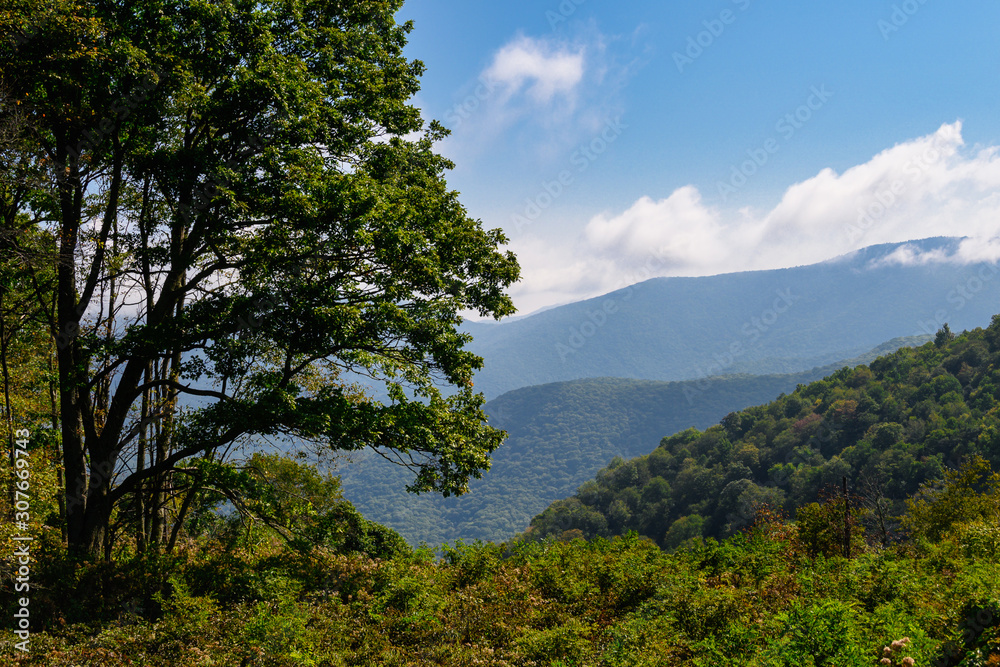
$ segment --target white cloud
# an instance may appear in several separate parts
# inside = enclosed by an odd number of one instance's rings
[[[890,261],[909,262],[997,260],[1000,255],[1000,147],[965,148],[960,122],[944,125],[935,133],[901,143],[840,174],[826,168],[808,180],[791,185],[772,210],[728,209],[705,204],[697,188],[688,184],[660,200],[643,196],[625,211],[595,215],[575,243],[564,243],[556,250],[527,234],[511,244],[521,259],[524,279],[513,292],[516,302],[525,312],[555,302],[575,300],[605,293],[646,276],[693,276],[801,265],[823,261],[870,245],[939,236],[971,236],[952,255],[922,256],[914,249],[902,249]]]
[[[617,99],[624,82],[638,67],[637,63],[617,52],[630,47],[613,38],[607,38],[592,26],[581,29],[573,39],[557,36],[535,37],[519,34],[498,49],[476,79],[471,81],[458,93],[451,107],[444,115],[444,123],[453,133],[442,144],[441,151],[460,164],[467,165],[479,156],[488,155],[495,160],[497,146],[533,153],[528,159],[544,161],[559,157],[583,137],[604,126],[608,119],[621,114]]]
[[[895,265],[906,266],[918,266],[957,260],[955,253],[948,253],[947,249],[941,248],[925,251],[914,245],[907,244],[900,247],[888,255],[873,261],[869,264],[872,268]]]
[[[962,238],[955,248],[938,248],[925,250],[914,244],[908,244],[901,246],[887,256],[871,261],[869,266],[874,267],[894,265],[907,266],[919,266],[931,264],[949,263],[963,265],[1000,261],[1000,237],[984,237]]]
[[[702,204],[700,192],[694,186],[683,186],[663,200],[655,201],[649,197],[642,197],[629,209],[614,217],[599,215],[591,220],[584,232],[586,242],[592,250],[606,257],[640,257],[655,247],[661,256],[668,257],[679,268],[696,258],[699,251],[725,232],[718,216]]]
[[[445,116],[445,124],[455,132],[447,142],[449,148],[480,149],[517,123],[524,120],[547,129],[566,122],[576,111],[582,90],[587,86],[590,68],[587,55],[596,55],[600,50],[593,44],[560,42],[553,38],[534,38],[520,34],[494,54],[491,62],[461,94]]]
[[[585,66],[585,51],[583,47],[558,44],[542,39],[534,39],[522,35],[503,47],[495,54],[492,64],[482,73],[485,81],[500,88],[502,96],[507,99],[523,91],[537,104],[548,104],[558,95],[572,102],[577,87],[583,79]]]

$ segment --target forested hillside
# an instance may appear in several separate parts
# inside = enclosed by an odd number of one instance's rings
[[[802,386],[773,402],[727,415],[720,423],[702,432],[692,428],[664,438],[653,453],[626,461],[618,459],[579,488],[574,496],[555,503],[534,519],[527,535],[533,538],[579,534],[589,537],[617,535],[633,529],[669,549],[696,535],[723,537],[745,528],[761,505],[777,506],[792,514],[819,498],[825,487],[839,489],[845,476],[856,502],[871,510],[867,519],[883,541],[892,541],[898,527],[893,518],[901,513],[903,501],[928,480],[936,478],[965,458],[978,453],[995,465],[1000,463],[1000,315],[986,328],[955,335],[944,327],[933,342],[918,348],[904,348],[854,369],[845,368],[824,379]]]
[[[664,435],[692,427],[707,428],[731,411],[766,402],[802,384],[821,378],[843,366],[862,364],[898,347],[926,342],[929,336],[894,339],[861,356],[827,367],[796,374],[761,376],[726,376],[703,380],[672,383],[610,378],[590,379],[528,387],[508,393],[486,404],[491,425],[508,431],[507,441],[494,454],[490,473],[470,484],[470,494],[455,498],[406,494],[407,472],[373,453],[354,455],[355,463],[342,467],[344,492],[365,516],[394,528],[414,545],[424,541],[433,545],[462,539],[505,540],[525,529],[531,518],[552,502],[571,493],[615,457],[631,457],[650,452]]]
[[[31,650],[25,654],[12,648],[19,639],[10,629],[0,630],[0,656],[12,664],[38,667],[220,665],[239,667],[478,665],[496,666],[665,667],[744,665],[751,667],[981,667],[1000,663],[1000,478],[984,461],[974,461],[934,485],[934,491],[909,505],[906,517],[911,539],[885,548],[858,531],[850,559],[831,549],[816,549],[818,535],[837,545],[837,518],[791,524],[763,511],[747,530],[721,543],[707,538],[671,554],[633,533],[624,538],[458,546],[437,560],[429,548],[412,552],[383,530],[378,539],[342,527],[342,513],[306,520],[306,526],[335,528],[311,533],[311,539],[288,543],[263,523],[218,522],[171,554],[139,555],[109,563],[81,563],[65,558],[49,539],[39,542],[33,581]],[[4,586],[0,600],[8,610],[16,597]]]

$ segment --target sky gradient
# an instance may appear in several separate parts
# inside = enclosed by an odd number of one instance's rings
[[[600,294],[652,276],[701,275],[808,264],[874,244],[943,235],[972,235],[957,260],[1000,257],[1000,200],[1000,4],[983,0],[898,2],[847,0],[835,3],[735,0],[612,3],[588,0],[490,2],[445,0],[409,0],[397,18],[415,21],[407,53],[428,66],[416,105],[454,131],[438,148],[457,163],[448,180],[471,213],[490,228],[503,227],[522,264],[523,280],[511,290],[521,313]],[[943,258],[900,257],[900,261],[939,261]]]

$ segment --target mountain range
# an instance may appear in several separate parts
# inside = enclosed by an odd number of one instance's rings
[[[593,299],[553,308],[508,322],[466,322],[463,326],[475,339],[468,347],[485,359],[485,367],[476,374],[475,385],[489,400],[519,387],[591,377],[618,377],[665,381],[684,380],[724,374],[779,374],[799,372],[851,358],[896,337],[935,333],[946,321],[954,331],[986,325],[1000,303],[1000,281],[995,263],[968,264],[957,257],[961,238],[938,238],[873,246],[822,263],[793,268],[699,277],[654,278]]]
[[[493,455],[493,468],[480,480],[473,480],[468,495],[451,498],[406,495],[407,473],[373,452],[355,453],[341,471],[345,494],[366,517],[394,528],[412,543],[480,539],[504,540],[526,529],[529,519],[549,504],[570,494],[616,456],[627,458],[650,453],[664,437],[691,427],[706,429],[729,413],[767,402],[843,367],[862,364],[898,348],[926,343],[946,322],[955,331],[985,326],[1000,308],[1000,283],[994,263],[969,264],[958,259],[961,239],[942,237],[869,247],[813,266],[692,278],[655,278],[594,299],[548,309],[513,321],[498,323],[466,322],[462,327],[475,337],[469,348],[484,357],[485,367],[476,375],[476,388],[490,399],[485,408],[492,425],[509,432],[508,441]]]

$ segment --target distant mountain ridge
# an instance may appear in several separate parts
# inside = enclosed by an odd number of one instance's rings
[[[876,245],[817,264],[786,269],[746,272],[694,278],[655,278],[602,296],[546,310],[514,321],[498,323],[466,322],[462,327],[475,338],[468,348],[485,358],[485,367],[476,375],[476,386],[489,400],[519,387],[592,377],[616,377],[669,381],[732,373],[772,374],[800,372],[857,355],[899,335],[932,334],[946,322],[956,331],[987,325],[1000,300],[1000,280],[992,280],[997,271],[995,264],[964,265],[956,261],[903,262],[910,255],[953,257],[962,239],[943,237],[900,243]]]

